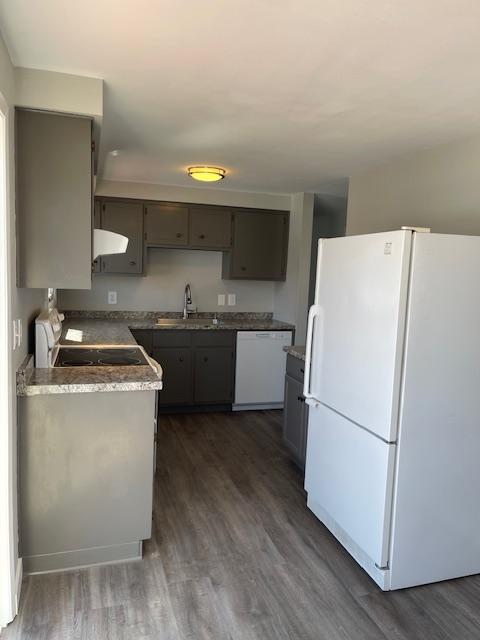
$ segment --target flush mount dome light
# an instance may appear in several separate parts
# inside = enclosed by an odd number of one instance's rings
[[[200,181],[209,182],[213,182],[218,181],[224,178],[226,174],[226,170],[222,168],[218,167],[206,166],[194,166],[188,168],[188,175],[194,179]]]

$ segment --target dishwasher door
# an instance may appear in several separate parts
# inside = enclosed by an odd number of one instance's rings
[[[233,410],[276,408],[282,408],[284,399],[284,380],[286,364],[286,354],[283,349],[284,346],[290,346],[292,341],[292,331],[238,331],[237,336],[237,344],[235,390],[235,400]]]

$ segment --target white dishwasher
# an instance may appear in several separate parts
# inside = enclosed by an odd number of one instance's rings
[[[290,346],[292,342],[292,331],[238,331],[237,336],[236,369],[235,388],[235,399],[232,409],[237,410],[277,408],[282,408],[284,399],[284,382],[286,363],[286,354],[283,349],[284,346]]]

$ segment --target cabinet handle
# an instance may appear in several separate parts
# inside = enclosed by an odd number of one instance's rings
[[[241,271],[246,271],[246,267],[245,266],[241,266]]]
[[[136,265],[136,261],[130,261],[129,263],[131,266],[135,266]]]
[[[199,239],[205,239],[205,235],[203,234],[201,234],[197,237],[199,237]]]
[[[177,233],[176,236],[177,238],[181,238],[183,235],[182,233]]]

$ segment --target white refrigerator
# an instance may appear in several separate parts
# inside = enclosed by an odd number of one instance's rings
[[[401,230],[392,232],[319,240],[315,303],[309,313],[304,393],[310,407],[305,478],[308,506],[383,590],[397,589],[480,572],[480,237],[435,234]]]

